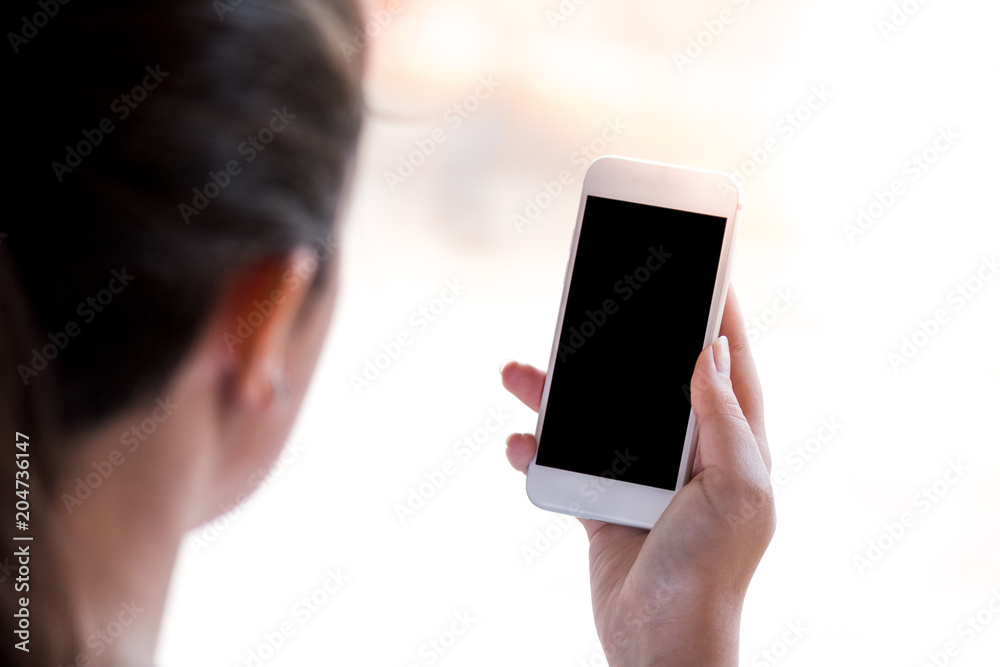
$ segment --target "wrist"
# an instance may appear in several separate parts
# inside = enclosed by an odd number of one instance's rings
[[[638,656],[634,664],[646,667],[739,667],[739,620],[729,623],[702,623],[692,624],[679,632],[674,628],[665,630],[670,635],[653,638],[643,650],[643,654]]]
[[[662,613],[653,614],[642,624],[635,623],[633,635],[627,641],[613,642],[607,657],[610,665],[616,667],[737,667],[739,662],[738,650],[742,598],[705,596],[687,605],[673,605]]]

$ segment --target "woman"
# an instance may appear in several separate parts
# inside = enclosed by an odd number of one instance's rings
[[[0,236],[0,349],[5,358],[0,419],[13,447],[0,458],[4,480],[20,480],[22,507],[3,501],[3,556],[18,572],[2,584],[4,663],[23,665],[152,665],[168,584],[182,536],[242,493],[247,475],[275,460],[294,421],[331,320],[336,290],[336,221],[350,177],[362,119],[360,13],[349,0],[152,1],[148,2],[12,3],[10,71],[22,112],[6,146],[12,173],[8,199],[17,202]],[[721,337],[701,354],[692,381],[692,401],[702,432],[694,480],[682,490],[651,532],[584,520],[590,538],[593,604],[600,637],[611,665],[736,665],[740,609],[750,579],[772,535],[775,521],[759,386],[734,295],[729,293]],[[511,363],[502,370],[503,385],[537,411],[544,375],[529,366]],[[534,453],[534,437],[517,433],[508,439],[508,459],[523,472]],[[118,636],[94,639],[94,629],[116,624]],[[87,493],[94,479],[102,492]]]

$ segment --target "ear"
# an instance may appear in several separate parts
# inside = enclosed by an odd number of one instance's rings
[[[241,408],[253,411],[267,411],[278,403],[276,393],[287,389],[286,354],[295,327],[308,304],[307,297],[316,278],[318,264],[310,249],[301,248],[288,255],[264,259],[245,268],[231,283],[221,297],[217,309],[217,318],[213,326],[218,333],[217,359],[227,380],[226,384],[227,398]]]

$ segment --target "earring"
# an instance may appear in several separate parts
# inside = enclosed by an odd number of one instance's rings
[[[286,405],[291,396],[291,390],[289,378],[287,372],[283,369],[278,368],[274,371],[271,378],[272,400],[279,405]]]

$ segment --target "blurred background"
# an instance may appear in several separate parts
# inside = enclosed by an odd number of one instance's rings
[[[368,120],[344,235],[338,309],[320,367],[285,454],[250,500],[188,536],[174,580],[159,657],[164,667],[316,665],[605,665],[591,614],[585,534],[578,523],[533,507],[503,453],[506,434],[535,430],[535,415],[503,391],[497,367],[508,358],[547,367],[584,168],[596,155],[614,154],[732,172],[743,182],[746,207],[736,246],[734,277],[764,389],[778,511],[778,531],[755,577],[743,610],[742,665],[934,664],[989,665],[1000,655],[1000,359],[996,343],[1000,312],[1000,230],[997,207],[1000,47],[995,34],[1000,6],[990,2],[722,0],[703,2],[619,0],[415,0],[369,4],[370,20],[358,43],[369,47]]]

